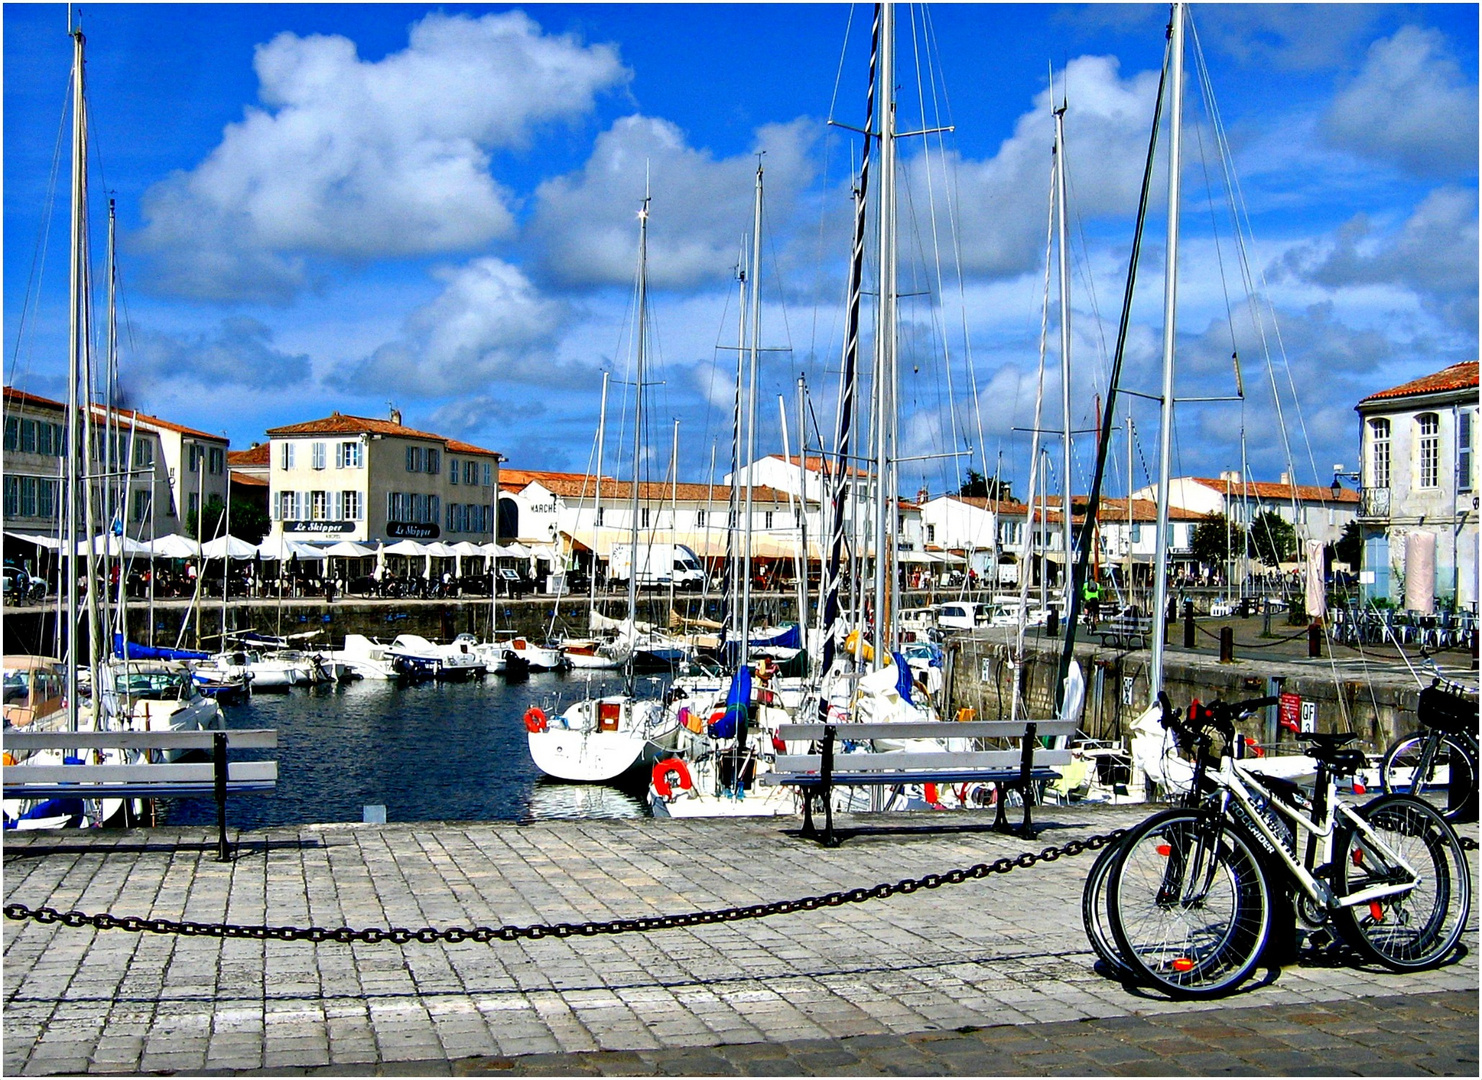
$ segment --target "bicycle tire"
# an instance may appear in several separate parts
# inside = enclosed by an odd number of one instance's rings
[[[1082,905],[1083,924],[1089,941],[1100,960],[1108,966],[1117,977],[1135,977],[1136,973],[1124,963],[1118,950],[1108,919],[1107,888],[1109,877],[1121,849],[1120,843],[1110,843],[1101,850],[1092,865],[1083,888]]]
[[[1454,949],[1466,926],[1470,911],[1471,873],[1459,837],[1438,810],[1422,799],[1404,793],[1380,796],[1357,811],[1386,844],[1419,874],[1419,882],[1407,892],[1354,906],[1339,907],[1333,919],[1346,940],[1360,953],[1398,972],[1434,968]],[[1351,825],[1340,831],[1335,848],[1335,889],[1340,899],[1390,879],[1397,870]]]
[[[1253,973],[1270,938],[1273,913],[1272,892],[1256,849],[1236,826],[1199,810],[1175,809],[1153,815],[1125,837],[1108,883],[1108,917],[1123,963],[1145,983],[1178,998],[1213,998],[1230,993]],[[1218,842],[1211,848],[1208,838],[1218,823]]]
[[[1478,772],[1475,754],[1460,738],[1449,733],[1436,733],[1439,743],[1426,777],[1417,774],[1426,742],[1433,736],[1417,732],[1395,742],[1386,752],[1380,767],[1381,786],[1385,794],[1404,793],[1423,797],[1424,790],[1433,784],[1444,767],[1448,796],[1447,805],[1440,813],[1450,823],[1475,820],[1477,816],[1478,796]],[[1460,795],[1449,793],[1452,789],[1466,792]]]

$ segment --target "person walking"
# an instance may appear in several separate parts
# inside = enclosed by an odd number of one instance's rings
[[[1088,579],[1083,585],[1083,598],[1090,627],[1094,633],[1098,628],[1101,593],[1099,582],[1094,577]]]

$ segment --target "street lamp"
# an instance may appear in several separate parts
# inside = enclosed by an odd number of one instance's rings
[[[1341,483],[1341,479],[1347,479],[1357,485],[1361,477],[1360,472],[1346,472],[1342,464],[1334,464],[1333,469],[1334,475],[1330,487],[1331,496],[1335,501],[1340,497],[1343,490]]]

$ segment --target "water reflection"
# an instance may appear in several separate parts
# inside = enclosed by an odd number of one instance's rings
[[[613,787],[546,783],[529,757],[522,715],[533,704],[552,714],[585,695],[619,692],[620,675],[538,673],[516,684],[494,677],[467,683],[431,683],[409,686],[366,680],[335,687],[259,696],[225,710],[231,728],[277,728],[278,750],[240,756],[276,757],[280,781],[275,794],[235,797],[228,806],[228,822],[241,828],[361,821],[366,805],[385,806],[387,821],[526,820],[543,818],[632,817],[647,814],[644,799]],[[162,819],[172,824],[214,824],[216,808],[210,799],[174,800],[162,805]]]

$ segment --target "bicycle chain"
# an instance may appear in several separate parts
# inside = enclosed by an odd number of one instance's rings
[[[229,924],[113,916],[109,913],[59,912],[52,907],[31,908],[16,902],[3,907],[5,918],[76,927],[90,925],[99,930],[119,929],[134,933],[177,934],[185,936],[376,944],[386,941],[401,945],[415,940],[422,943],[532,939],[642,932],[759,918],[871,900],[979,879],[1097,850],[1119,839],[1125,829],[1031,852],[922,877],[789,900],[704,911],[593,922],[546,924],[409,929],[371,927],[362,929]]]

